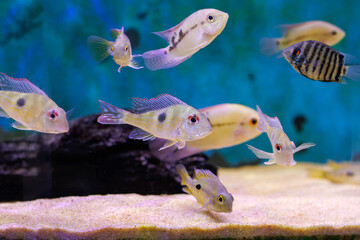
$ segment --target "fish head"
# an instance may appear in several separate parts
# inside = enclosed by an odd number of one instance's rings
[[[302,42],[298,42],[300,43],[296,43],[287,48],[283,50],[282,54],[287,61],[292,65],[296,65],[300,66],[304,64],[307,61],[306,54],[301,48],[300,46],[304,43]]]
[[[293,153],[295,148],[295,146],[293,143],[293,142],[288,141],[284,140],[286,141],[276,141],[273,148],[274,156],[276,163],[283,166],[289,167],[295,165],[296,163],[293,157]]]
[[[195,140],[206,137],[208,135],[212,132],[212,127],[206,115],[192,108],[188,108],[185,112],[184,110],[183,119],[184,119],[181,128],[181,134],[183,139],[189,141]]]
[[[214,194],[213,197],[212,201],[206,206],[208,210],[219,212],[232,212],[232,208],[234,199],[232,195],[233,194],[231,194],[225,190],[218,193],[219,194]]]
[[[129,61],[131,60],[132,52],[130,41],[126,35],[124,34],[126,33],[123,33],[119,35],[115,42],[112,46],[108,46],[110,47],[109,52],[114,58],[115,59],[119,61]]]
[[[328,32],[327,36],[326,43],[331,46],[334,45],[340,41],[344,38],[346,34],[345,33],[342,29],[336,26],[331,24],[329,28],[328,27]]]
[[[226,25],[229,16],[227,13],[214,9],[204,9],[201,13],[201,28],[203,29],[204,33],[210,36],[216,36],[220,34],[222,32]]]
[[[360,168],[356,168],[355,166],[349,166],[342,168],[327,172],[326,175],[327,178],[334,182],[340,183],[359,184],[360,184]]]
[[[262,133],[262,132],[257,129],[260,120],[259,117],[258,113],[254,110],[250,108],[245,107],[247,108],[242,107],[239,111],[239,116],[237,116],[237,120],[238,119],[236,128],[234,130],[234,135],[235,139],[251,139],[256,137]]]
[[[65,111],[54,103],[51,107],[46,108],[41,117],[42,117],[42,125],[43,131],[47,133],[51,133],[55,134],[68,132],[69,130],[69,126]]]

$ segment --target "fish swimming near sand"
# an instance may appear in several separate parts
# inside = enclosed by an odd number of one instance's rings
[[[184,148],[186,142],[196,140],[207,136],[212,132],[212,128],[206,116],[202,113],[178,99],[168,94],[162,94],[155,98],[151,99],[147,99],[133,98],[132,103],[132,107],[133,113],[116,107],[100,100],[100,105],[102,109],[102,115],[98,117],[98,122],[102,124],[129,124],[136,127],[130,134],[128,138],[135,139],[140,139],[144,141],[151,140],[158,138],[168,139],[160,149],[160,151],[173,145],[180,149]]]
[[[39,132],[56,134],[68,132],[69,126],[66,115],[66,112],[61,108],[42,91],[28,80],[24,78],[12,78],[3,73],[0,73],[0,116],[14,119],[15,121],[11,126],[20,130],[31,130]]]
[[[330,180],[330,181],[335,183],[354,184],[360,185],[360,163],[356,162],[344,162],[338,163],[334,161],[330,160],[328,160],[328,169],[317,168],[313,168],[309,169],[309,176],[315,178],[321,178]]]
[[[177,171],[181,177],[181,185],[183,185],[183,191],[190,194],[194,196],[198,203],[203,207],[211,211],[222,212],[231,212],[234,199],[232,195],[228,192],[224,186],[220,181],[217,176],[213,174],[210,170],[203,170],[195,169],[195,174],[193,178],[190,177],[185,167],[181,164],[176,166]]]
[[[326,82],[338,82],[343,83],[345,82],[344,78],[355,80],[359,80],[360,76],[360,65],[354,65],[350,62],[355,58],[350,55],[344,54],[339,52],[327,45],[321,42],[311,40],[293,44],[282,52],[285,58],[297,72],[306,77],[315,80]]]
[[[144,61],[146,67],[151,70],[155,70],[171,68],[183,62],[192,56],[196,52],[210,44],[222,31],[225,27],[229,16],[227,13],[214,9],[202,9],[192,14],[180,23],[177,25],[167,30],[160,32],[155,32],[153,33],[165,39],[169,44],[167,47],[160,49],[149,51],[142,54]]]
[[[273,153],[269,153],[255,148],[249,145],[247,145],[250,150],[260,159],[270,159],[263,164],[267,165],[276,164],[289,167],[295,165],[296,163],[293,158],[293,154],[300,151],[316,145],[313,143],[304,143],[297,147],[295,145],[288,137],[285,133],[278,118],[276,117],[272,118],[262,113],[258,105],[257,108],[260,120],[257,127],[258,131],[266,132],[271,143],[273,151]]]
[[[263,38],[260,43],[261,45],[261,52],[267,56],[271,56],[279,52],[296,43],[309,40],[313,40],[317,41],[322,42],[330,46],[334,45],[341,41],[345,36],[345,32],[338,27],[330,23],[323,21],[309,21],[296,24],[288,24],[279,26],[283,31],[283,36],[280,38]]]
[[[215,149],[220,149],[237,145],[259,136],[263,132],[257,131],[257,125],[259,121],[258,113],[253,109],[243,105],[237,104],[220,104],[208,107],[198,110],[202,113],[206,115],[212,126],[213,130],[211,134],[203,138],[193,141],[187,142],[186,147],[180,150],[173,146],[162,151],[157,150],[167,141],[163,139],[157,139],[149,143],[149,145],[153,155],[162,160],[167,161],[175,161],[197,153]]]
[[[91,54],[93,58],[96,62],[101,62],[110,55],[112,56],[115,63],[119,65],[118,72],[120,72],[123,67],[128,66],[135,69],[140,69],[144,67],[138,65],[138,64],[133,58],[140,55],[132,55],[132,49],[131,44],[129,39],[126,35],[124,31],[124,26],[120,29],[111,29],[110,33],[115,42],[109,41],[100,37],[96,36],[90,36],[87,41]]]

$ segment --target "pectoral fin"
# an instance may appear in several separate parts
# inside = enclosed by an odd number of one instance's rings
[[[129,136],[130,139],[136,139],[146,141],[155,139],[156,137],[150,133],[143,130],[139,128],[136,128],[132,130]]]
[[[270,165],[275,163],[274,157],[274,154],[272,153],[270,153],[260,150],[249,145],[246,146],[259,158],[262,159],[269,159],[268,161],[263,164]]]
[[[317,145],[313,143],[304,143],[302,144],[295,149],[293,153],[299,152],[300,151],[311,147]]]
[[[15,122],[10,125],[16,129],[21,130],[33,130],[31,129],[27,127],[26,127],[20,123],[19,122]]]

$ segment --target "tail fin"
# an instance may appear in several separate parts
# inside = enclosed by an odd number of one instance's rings
[[[281,50],[279,46],[279,38],[262,38],[260,42],[260,52],[265,55],[265,56],[270,57],[274,55]]]
[[[108,47],[112,44],[111,42],[97,36],[93,36],[93,35],[88,38],[87,42],[92,58],[98,63],[102,61],[107,57],[109,56]]]
[[[190,177],[185,167],[183,166],[185,165],[180,164],[176,166],[176,169],[179,174],[181,178],[181,185],[186,185],[187,180],[190,178]]]
[[[325,178],[325,175],[326,171],[324,170],[318,169],[312,168],[314,169],[309,169],[308,172],[308,176],[314,178]]]
[[[103,101],[99,100],[102,111],[102,114],[99,116],[97,121],[102,124],[124,124],[123,118],[127,111],[116,107]]]
[[[183,62],[187,59],[191,57],[191,54],[190,56],[180,57],[182,58],[171,57],[168,52],[168,48],[161,48],[163,49],[159,49],[145,52],[142,55],[146,68],[153,71],[161,69],[164,69],[171,68]]]
[[[349,65],[347,66],[346,67],[346,72],[344,77],[345,77],[351,80],[358,81],[360,80],[360,65]]]

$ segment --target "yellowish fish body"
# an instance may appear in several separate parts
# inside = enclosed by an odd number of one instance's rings
[[[222,31],[226,25],[228,18],[228,14],[215,9],[203,9],[194,13],[173,28],[160,32],[154,32],[154,34],[158,35],[168,41],[169,45],[165,48],[149,51],[142,54],[146,67],[151,70],[156,70],[170,68],[176,66],[192,56],[196,52],[210,44]]]
[[[150,140],[157,138],[162,138],[167,140],[164,146],[159,149],[162,150],[173,145],[180,149],[185,147],[185,142],[191,141],[205,137],[211,133],[212,129],[211,125],[205,115],[190,106],[175,98],[166,94],[164,94],[150,100],[135,98],[133,100],[133,109],[134,113],[129,112],[111,105],[104,102],[100,101],[103,112],[101,116],[98,118],[98,122],[104,124],[129,124],[136,127],[131,133],[129,137],[133,139]]]
[[[288,167],[296,164],[292,155],[297,152],[310,147],[315,146],[315,144],[311,143],[305,143],[296,148],[295,145],[288,137],[285,133],[278,118],[272,118],[262,113],[259,107],[257,105],[257,109],[259,116],[260,120],[257,128],[259,131],[266,132],[268,136],[272,146],[273,153],[269,153],[255,148],[249,145],[248,144],[248,148],[259,158],[264,159],[270,159],[263,164],[267,164],[265,165],[277,164]]]
[[[0,90],[0,116],[11,118],[15,120],[16,122],[12,124],[13,127],[22,130],[30,130],[47,133],[54,133],[52,134],[68,132],[69,128],[68,122],[66,118],[66,112],[61,108],[57,106],[55,102],[50,99],[47,95],[26,79],[19,79],[11,78],[1,72],[0,79],[0,87],[7,90]]]
[[[178,172],[181,177],[181,185],[185,186],[183,189],[183,191],[192,195],[193,195],[199,204],[201,206],[211,211],[222,212],[232,212],[232,205],[234,200],[233,196],[229,193],[220,181],[217,176],[208,170],[201,170],[195,169],[195,174],[194,178],[191,178],[183,165],[178,165],[176,168]]]
[[[203,138],[188,142],[185,148],[179,150],[173,147],[160,152],[158,150],[159,146],[161,146],[164,141],[154,141],[150,143],[150,148],[153,149],[153,154],[161,160],[170,161],[174,161],[197,153],[215,149],[219,149],[229,147],[240,144],[256,137],[262,133],[256,129],[259,121],[258,113],[253,109],[243,105],[237,104],[220,104],[198,110],[202,113],[206,115],[210,122],[213,130],[211,134]]]
[[[329,160],[328,163],[328,168],[326,169],[315,168],[309,169],[309,176],[316,178],[324,178],[329,180],[332,182],[336,183],[353,184],[360,185],[360,163],[350,162],[337,163],[333,161]]]
[[[102,38],[95,36],[90,36],[88,39],[88,45],[92,55],[95,61],[100,62],[110,55],[112,56],[115,63],[119,65],[118,72],[120,72],[123,67],[128,66],[135,69],[140,69],[144,67],[138,65],[133,59],[136,55],[132,55],[132,51],[131,44],[129,39],[124,32],[123,26],[121,29],[111,29],[110,34],[114,40],[114,42],[106,40]]]
[[[313,40],[317,41],[322,42],[330,46],[334,45],[341,41],[345,36],[345,32],[341,29],[334,25],[324,21],[307,21],[309,22],[279,26],[284,29],[283,38],[266,38],[262,39],[261,44],[261,52],[266,55],[270,56],[278,52],[283,50],[296,43],[309,40]]]

